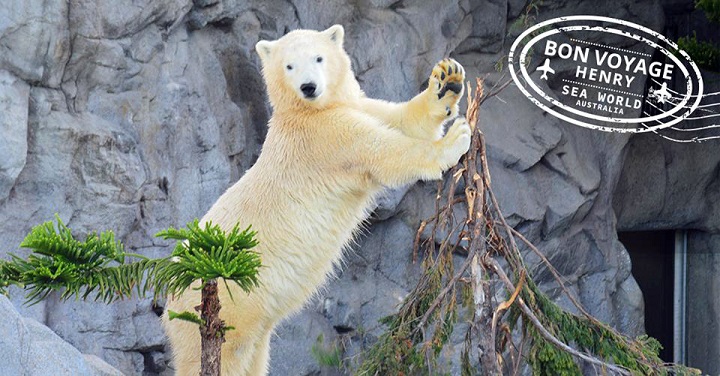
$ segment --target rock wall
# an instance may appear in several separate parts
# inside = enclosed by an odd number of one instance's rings
[[[0,296],[0,350],[0,361],[2,373],[8,375],[42,376],[46,375],[69,376],[81,375],[96,376],[121,376],[122,373],[94,355],[81,354],[78,350],[66,342],[46,326],[31,318],[23,317],[16,311],[10,301],[4,296]]]
[[[465,65],[469,77],[490,73],[489,83],[501,80],[495,68],[520,28],[513,26],[526,5],[526,0],[393,1],[369,0],[316,3],[296,0],[68,0],[6,0],[0,7],[0,242],[1,252],[14,252],[29,228],[58,214],[79,234],[98,229],[112,229],[133,251],[155,257],[171,250],[152,235],[170,225],[179,226],[204,214],[217,197],[250,166],[258,155],[270,114],[254,45],[259,39],[276,39],[292,28],[325,28],[337,22],[346,26],[346,45],[358,79],[368,95],[391,100],[406,100],[418,92],[435,62],[449,54]],[[547,254],[591,313],[632,336],[642,332],[642,295],[631,275],[628,255],[617,240],[615,215],[611,204],[627,152],[629,136],[596,132],[565,124],[536,108],[512,86],[482,109],[481,126],[487,135],[491,172],[502,209],[509,221]],[[309,351],[321,333],[327,344],[342,341],[350,354],[356,353],[381,331],[377,319],[390,313],[412,286],[418,266],[412,263],[410,250],[417,225],[433,211],[435,183],[420,183],[391,193],[382,202],[367,232],[351,252],[338,276],[301,314],[284,324],[273,339],[272,374],[317,374],[321,369]],[[158,318],[163,309],[144,299],[110,305],[52,299],[33,307],[23,307],[21,292],[14,290],[11,299],[24,315],[39,320],[83,352],[99,356],[128,375],[169,373],[168,354]],[[596,14],[627,19],[661,31],[665,22],[661,3],[653,0],[593,2],[552,0],[539,7],[539,20],[570,14]],[[538,266],[535,276],[548,292],[557,293],[548,273]],[[539,261],[528,255],[530,266]]]

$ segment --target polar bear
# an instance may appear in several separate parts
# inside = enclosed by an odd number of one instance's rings
[[[464,119],[456,119],[443,138],[442,124],[456,115],[463,90],[464,71],[461,65],[448,58],[434,66],[427,89],[406,103],[394,103],[368,98],[362,92],[352,70],[349,57],[343,48],[344,28],[336,24],[325,31],[295,30],[275,41],[259,41],[255,47],[262,61],[263,74],[273,112],[266,138],[259,158],[243,177],[222,195],[203,218],[229,230],[237,223],[253,226],[257,233],[262,264],[259,274],[260,286],[248,295],[231,284],[233,300],[224,288],[219,289],[222,306],[220,318],[237,329],[227,332],[221,355],[223,375],[264,375],[268,372],[269,344],[275,326],[286,317],[298,311],[326,280],[342,256],[342,251],[373,208],[373,198],[386,187],[395,187],[423,179],[440,179],[444,170],[454,165],[469,148],[470,129]],[[198,375],[200,364],[200,337],[196,324],[168,320],[165,314],[163,321],[171,346],[177,375]],[[176,311],[191,311],[200,302],[200,291],[188,289],[182,296],[168,301],[167,308]]]

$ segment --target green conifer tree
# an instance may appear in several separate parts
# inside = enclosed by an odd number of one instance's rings
[[[198,280],[203,293],[200,305],[200,316],[192,312],[168,312],[170,319],[181,319],[199,324],[202,342],[201,371],[202,376],[220,376],[220,354],[225,332],[232,329],[219,318],[220,304],[217,292],[219,278],[224,281],[226,288],[228,282],[237,284],[246,293],[258,286],[257,272],[261,265],[259,254],[251,250],[257,243],[254,233],[249,227],[241,232],[238,224],[230,232],[223,232],[220,227],[209,222],[202,227],[197,220],[188,224],[186,229],[167,229],[156,236],[178,241],[171,255],[165,258],[151,259],[137,254],[125,252],[123,244],[117,241],[111,231],[88,234],[84,241],[77,240],[60,218],[56,216],[56,223],[47,222],[33,228],[20,246],[31,251],[26,259],[11,254],[11,260],[0,260],[0,293],[6,293],[9,285],[18,285],[27,291],[26,304],[35,304],[56,290],[64,301],[72,297],[84,300],[90,298],[108,303],[131,297],[134,293],[142,297],[152,292],[154,299],[181,294]]]

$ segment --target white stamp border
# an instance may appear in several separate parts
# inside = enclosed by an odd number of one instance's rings
[[[602,16],[578,15],[559,17],[541,22],[526,30],[517,37],[512,45],[508,56],[510,72],[513,79],[517,86],[529,100],[545,111],[561,119],[582,127],[608,132],[627,133],[641,133],[653,131],[669,127],[687,118],[699,105],[704,89],[702,77],[697,66],[688,55],[673,42],[662,35],[646,27],[628,21]],[[515,70],[514,61],[515,51],[523,39],[536,30],[549,25],[569,21],[596,21],[612,23],[636,29],[646,33],[665,43],[680,53],[685,59],[693,70],[698,80],[698,94],[692,94],[692,79],[687,80],[687,91],[683,103],[687,103],[688,98],[695,96],[696,100],[687,112],[667,123],[649,127],[640,122],[646,128],[617,128],[588,123],[559,113],[532,96],[520,81]],[[535,85],[527,74],[523,62],[525,54],[521,54],[520,64],[523,75],[531,86]],[[679,110],[676,105],[672,113],[668,112],[664,117],[670,116]],[[591,118],[596,115],[583,113],[584,117]],[[652,47],[667,51],[665,48],[648,44]],[[628,37],[627,33],[620,32],[622,36]],[[524,47],[533,46],[529,41]],[[680,61],[672,55],[676,63]],[[684,68],[686,64],[677,64]],[[638,118],[642,119],[652,119],[650,118]],[[685,74],[688,70],[683,70]]]

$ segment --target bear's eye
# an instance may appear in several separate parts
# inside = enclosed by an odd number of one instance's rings
[[[316,62],[321,63],[323,60],[323,58],[321,57],[317,57],[316,60]]]
[[[286,66],[287,71],[288,70],[292,70],[293,68],[293,66],[289,64]]]

